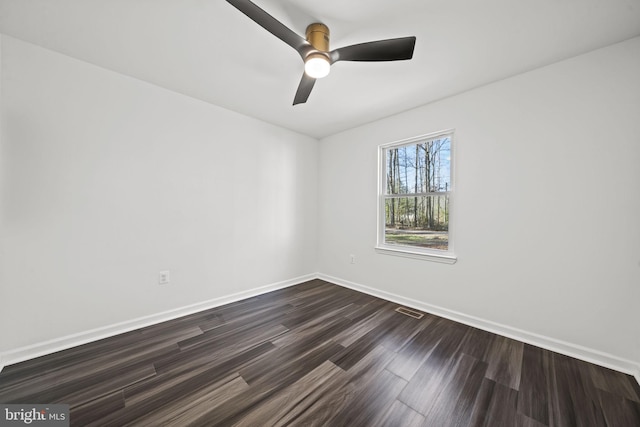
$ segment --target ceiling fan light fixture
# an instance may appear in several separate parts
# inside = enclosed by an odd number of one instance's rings
[[[330,63],[328,58],[324,54],[320,53],[311,53],[305,60],[305,72],[308,76],[316,79],[325,77],[329,74],[330,70]]]

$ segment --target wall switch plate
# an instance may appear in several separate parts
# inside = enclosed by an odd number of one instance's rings
[[[350,257],[350,262],[351,264],[355,264],[356,263],[356,259],[355,255],[351,254]]]
[[[168,270],[164,270],[166,271],[160,271],[159,274],[158,278],[158,282],[160,285],[169,284],[170,280],[170,271]]]

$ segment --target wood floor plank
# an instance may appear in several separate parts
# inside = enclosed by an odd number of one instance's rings
[[[389,362],[393,360],[394,354],[383,347],[377,346],[347,372],[339,368],[345,375],[334,382],[330,392],[321,396],[304,413],[299,415],[295,424],[302,426],[309,426],[346,425],[343,419],[344,415],[337,416],[353,405],[355,400],[364,393],[375,393],[377,389],[372,388],[372,382],[383,374]]]
[[[375,314],[386,306],[391,307],[390,303],[387,301],[369,296],[362,299],[359,305],[360,307],[347,315],[348,318],[352,319],[356,323],[370,316]]]
[[[630,400],[640,403],[640,396],[633,387],[632,380],[629,376],[606,368],[593,365],[588,365],[587,367],[594,385],[597,388]]]
[[[102,396],[116,392],[146,379],[153,378],[157,373],[151,364],[141,364],[102,373],[98,376],[90,376],[84,379],[80,382],[73,382],[64,387],[56,387],[40,395],[47,399],[48,402],[65,403],[74,406],[81,404]],[[45,397],[43,396],[56,396],[54,397]]]
[[[431,355],[433,351],[440,342],[439,338],[437,341],[419,342],[413,343],[413,345],[398,353],[396,357],[389,367],[389,371],[409,382],[411,380],[419,369]]]
[[[96,371],[81,371],[73,375],[68,375],[62,378],[54,378],[46,377],[41,381],[33,381],[18,390],[13,389],[11,394],[3,392],[2,403],[63,403],[74,406],[116,391],[135,383],[157,375],[153,365],[147,362],[121,365],[116,369],[103,369]]]
[[[273,396],[292,385],[326,361],[334,354],[343,348],[337,344],[329,341],[318,345],[305,351],[289,347],[279,348],[270,353],[270,357],[257,362],[239,370],[240,375],[250,386],[249,390],[240,397],[231,399],[223,406],[214,408],[201,416],[193,425],[209,426],[214,425],[232,425],[239,422],[252,409],[259,405],[266,405]]]
[[[418,325],[413,318],[393,312],[394,315],[390,316],[384,323],[379,324],[355,341],[332,359],[333,362],[345,370],[349,370],[352,366],[360,360],[370,351],[381,344],[391,351],[395,351],[403,345],[414,335],[417,330]]]
[[[219,348],[226,342],[230,342],[236,335],[245,335],[252,336],[260,334],[257,330],[256,326],[264,326],[278,329],[283,331],[287,329],[282,326],[278,320],[268,319],[264,322],[256,321],[240,326],[236,324],[225,324],[207,331],[200,334],[177,342],[178,348],[183,352],[192,348],[198,347],[202,348],[206,347],[212,350]]]
[[[455,426],[464,425],[470,417],[473,410],[473,403],[480,390],[487,368],[487,364],[473,357],[461,353],[456,363],[452,368],[441,388],[428,405],[424,405],[425,411],[425,420],[428,425],[449,426]],[[505,424],[490,424],[494,425],[507,425]]]
[[[518,392],[500,383],[495,383],[492,388],[491,398],[484,417],[483,427],[502,426],[511,426],[516,424],[517,420],[517,406]]]
[[[548,425],[546,424],[540,423],[539,421],[529,417],[521,413],[517,413],[516,417],[516,421],[514,425],[516,427],[548,427]]]
[[[272,354],[273,357],[253,364],[244,369],[238,371],[250,386],[249,390],[236,399],[223,406],[216,407],[199,417],[193,426],[232,425],[240,422],[248,414],[250,410],[258,406],[268,405],[273,395],[281,392],[291,386],[328,360],[332,355],[341,350],[342,346],[330,341],[318,345],[294,358],[290,347],[276,349]]]
[[[201,331],[202,332],[206,332],[208,331],[216,328],[223,325],[225,323],[223,319],[219,316],[218,315],[214,315],[209,319],[203,320],[198,326]]]
[[[525,343],[523,350],[523,358],[521,376],[521,380],[518,401],[518,412],[545,425],[549,425],[549,365],[551,352]]]
[[[311,324],[320,316],[324,316],[328,312],[333,311],[337,306],[333,304],[330,304],[318,310],[308,311],[305,309],[300,309],[300,312],[297,310],[293,312],[285,319],[280,323],[284,326],[291,330],[299,329],[304,328],[306,324]],[[339,306],[338,307],[343,308]]]
[[[356,322],[352,322],[352,326],[348,329],[337,335],[334,340],[345,347],[348,347],[356,341],[361,338],[379,325],[384,324],[387,320],[393,316],[393,312],[389,310],[379,310],[363,318]]]
[[[425,421],[424,416],[409,407],[398,400],[395,400],[385,414],[378,420],[374,420],[371,427],[403,426],[401,427],[420,427],[424,425]]]
[[[311,339],[318,341],[322,339],[330,340],[335,341],[336,336],[351,326],[352,322],[351,320],[341,315],[344,312],[345,306],[329,312],[327,315],[323,315],[314,320],[303,323],[289,330],[289,333],[284,334],[272,340],[273,344],[279,347],[284,347],[290,345],[299,345],[300,342]]]
[[[101,397],[84,403],[75,407],[70,407],[70,424],[74,425],[85,426],[96,420],[107,416],[114,412],[124,408],[125,404],[122,390],[120,390],[107,394]]]
[[[306,375],[288,387],[273,395],[263,404],[255,408],[250,409],[235,426],[240,427],[251,427],[260,425],[271,426],[282,426],[297,422],[298,418],[316,404],[322,400],[324,396],[331,393],[332,388],[339,387],[347,382],[348,376],[344,371],[329,361],[325,361]]]
[[[601,407],[603,408],[604,417],[608,426],[640,426],[640,403],[600,389],[599,394]]]
[[[319,280],[314,280],[295,286],[295,289],[287,288],[281,290],[258,296],[259,299],[265,298],[268,299],[275,297],[277,300],[282,301],[297,307],[302,307],[314,304],[315,301],[321,301],[328,298],[329,299],[342,300],[346,297],[351,299],[356,295],[345,288]]]
[[[180,427],[191,424],[197,421],[201,414],[213,407],[222,405],[227,401],[238,396],[249,388],[245,381],[236,373],[230,375],[215,382],[211,382],[205,386],[181,398],[176,398],[156,410],[149,412],[143,416],[135,420],[135,425],[160,426],[171,426]]]
[[[11,366],[0,372],[0,403],[65,403],[71,406],[71,426],[80,426],[267,426],[454,426],[559,427],[640,426],[640,387],[631,376],[597,366],[429,314],[418,320],[395,312],[397,304],[317,279],[73,348]]]
[[[464,335],[464,330],[456,327],[446,327],[447,335],[440,336],[440,340],[429,356],[423,363],[412,378],[407,386],[400,395],[399,400],[425,416],[431,408],[432,401],[439,395],[441,390],[446,386],[450,375],[458,360],[459,354],[457,350]]]
[[[108,425],[121,426],[131,424],[136,424],[139,419],[146,416],[155,409],[161,409],[177,400],[190,398],[196,393],[212,384],[222,380],[247,364],[252,363],[276,348],[268,342],[263,345],[256,347],[213,366],[207,366],[205,370],[191,370],[188,365],[182,367],[178,370],[159,375],[156,377],[127,388],[124,392],[126,407],[119,411],[115,411],[99,421]]]
[[[473,402],[471,413],[465,426],[472,427],[484,427],[494,395],[494,389],[496,384],[494,381],[490,380],[485,377],[482,382],[477,394]]]
[[[98,341],[55,353],[8,367],[2,371],[2,385],[6,388],[18,383],[24,383],[30,380],[42,380],[42,375],[58,376],[75,375],[79,372],[93,370],[93,366],[99,366],[105,368],[128,363],[132,360],[143,361],[146,353],[151,359],[163,352],[171,352],[175,347],[175,339],[188,337],[202,333],[197,327],[184,326],[169,328],[160,335],[147,335],[140,330],[124,333],[111,338]],[[2,390],[0,390],[0,399],[2,399]]]
[[[220,340],[215,340],[195,346],[190,347],[188,350],[162,357],[155,361],[154,365],[158,373],[166,372],[184,365],[198,366],[203,364],[214,363],[216,360],[223,359],[231,355],[241,353],[246,350],[267,342],[286,333],[287,329],[281,325],[269,325],[262,328],[244,330],[236,334],[232,334]]]
[[[310,340],[306,346],[297,347],[291,346],[276,349],[273,353],[272,357],[251,365],[240,371],[241,374],[249,384],[262,383],[268,383],[275,386],[282,384],[291,384],[344,349],[343,347],[331,341],[321,341],[317,342]]]
[[[550,386],[551,390],[549,404],[550,427],[571,426],[582,426],[605,427],[606,423],[596,390],[592,383],[591,378],[585,375],[580,369],[581,362],[553,352],[550,361]]]
[[[397,352],[405,346],[416,335],[425,327],[425,323],[419,319],[416,319],[394,311],[394,316],[400,319],[397,327],[385,336],[381,343],[386,348],[394,352]]]
[[[210,364],[197,365],[183,364],[172,370],[159,374],[154,377],[125,388],[124,393],[125,400],[129,408],[133,408],[137,405],[149,406],[151,401],[155,405],[159,405],[161,401],[170,400],[175,391],[179,390],[188,395],[190,391],[198,387],[200,383],[219,381],[230,373],[236,372],[253,363],[257,363],[276,348],[273,344],[267,342],[238,353],[229,355],[225,358],[221,358]]]
[[[469,326],[460,346],[460,351],[471,356],[484,361],[485,356],[487,353],[488,349],[492,342],[492,333],[475,328]]]
[[[444,319],[428,317],[422,321],[422,329],[416,334],[397,352],[397,356],[388,368],[393,373],[408,381],[410,381],[418,369],[431,354],[442,338],[442,334],[446,333],[447,324]]]
[[[209,314],[218,317],[225,323],[238,322],[242,322],[247,320],[254,319],[263,312],[272,310],[274,307],[291,305],[286,302],[272,296],[261,298],[258,296],[239,301],[209,310]]]
[[[378,375],[372,378],[367,385],[358,392],[354,393],[354,397],[329,421],[330,425],[356,426],[370,426],[385,415],[389,410],[399,394],[407,384],[406,381],[394,375],[385,369]]]
[[[520,387],[521,372],[524,344],[509,338],[497,335],[494,335],[483,359],[484,361],[488,363],[487,378],[511,388],[518,391]]]
[[[378,419],[386,412],[402,388],[406,385],[405,381],[387,371],[386,367],[396,354],[381,346],[377,346],[365,355],[346,372],[347,382],[341,381],[333,387],[332,392],[331,406],[327,407],[325,399],[324,405],[316,405],[298,418],[299,425],[306,425],[313,420],[322,420],[323,425],[370,425],[373,419]]]

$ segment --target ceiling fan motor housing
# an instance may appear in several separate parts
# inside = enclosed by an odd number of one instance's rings
[[[306,30],[306,40],[316,49],[323,52],[329,52],[329,40],[330,42],[329,33],[329,29],[326,25],[319,23],[313,23],[308,26]]]

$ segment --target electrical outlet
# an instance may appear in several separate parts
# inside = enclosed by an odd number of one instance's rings
[[[158,282],[160,285],[169,284],[170,280],[170,271],[168,270],[164,271],[160,271],[159,274],[158,278]]]
[[[356,256],[352,254],[350,256],[350,262],[351,264],[355,264],[356,262]]]

